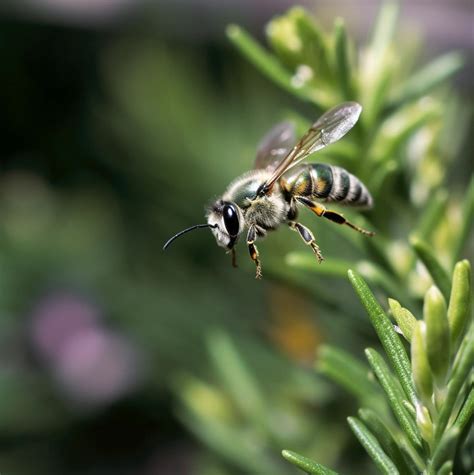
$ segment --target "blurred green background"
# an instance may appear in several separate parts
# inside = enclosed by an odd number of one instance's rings
[[[266,278],[258,283],[244,246],[238,249],[239,268],[235,271],[208,231],[192,233],[163,254],[161,245],[174,232],[203,220],[204,208],[239,174],[252,167],[257,141],[276,121],[299,114],[310,122],[322,111],[279,90],[241,57],[224,34],[229,22],[241,24],[263,42],[265,23],[291,6],[291,2],[248,2],[95,0],[27,0],[2,2],[0,25],[0,131],[2,140],[0,187],[0,468],[1,474],[289,474],[297,472],[278,457],[281,449],[290,448],[353,473],[363,473],[367,463],[343,422],[356,404],[311,368],[318,345],[328,341],[356,354],[375,338],[347,282],[336,276],[306,273],[290,268],[284,255],[302,247],[298,237],[285,228],[259,245]],[[421,52],[422,63],[453,48],[473,57],[473,7],[469,1],[402,2],[399,41]],[[336,16],[344,17],[351,36],[362,42],[367,39],[379,2],[314,2],[305,4],[328,30]],[[472,137],[462,138],[470,122],[469,112],[451,114],[451,126],[459,132],[450,167],[441,180],[461,200],[472,170]],[[359,257],[333,227],[307,216],[325,256]],[[468,61],[451,86],[458,104],[472,102],[472,65]],[[394,237],[405,240],[415,219],[395,223],[379,207],[378,223],[390,222]],[[391,194],[383,199],[397,201]]]

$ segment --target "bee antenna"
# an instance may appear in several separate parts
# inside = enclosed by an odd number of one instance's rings
[[[208,228],[206,227],[212,228],[216,228],[217,226],[216,224],[212,225],[207,223],[205,224],[198,224],[185,229],[179,232],[173,236],[164,244],[163,249],[164,250],[165,250],[169,247],[172,242],[184,234],[196,229],[201,228]]]

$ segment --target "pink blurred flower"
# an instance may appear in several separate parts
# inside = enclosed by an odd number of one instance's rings
[[[57,361],[53,372],[58,382],[72,399],[79,403],[87,405],[96,405],[106,403],[117,399],[125,394],[134,387],[138,380],[137,371],[139,365],[137,355],[129,343],[122,337],[100,329],[89,328],[81,331],[74,335],[62,349],[61,356]]]
[[[86,299],[72,293],[64,292],[57,292],[44,297],[36,306],[32,312],[32,326],[31,328],[33,344],[37,350],[41,357],[51,361],[59,358],[63,346],[68,343],[69,337],[81,331],[93,328],[98,324],[100,316],[98,308]]]
[[[65,292],[57,292],[49,295],[41,300],[33,310],[31,316],[31,338],[33,346],[39,357],[48,367],[61,390],[73,401],[82,405],[93,406],[109,403],[119,398],[135,387],[139,379],[139,360],[137,352],[129,341],[107,329],[101,324],[100,312],[97,306],[83,297]]]

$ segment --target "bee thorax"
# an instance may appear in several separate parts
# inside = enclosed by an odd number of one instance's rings
[[[274,190],[273,194],[255,199],[248,208],[244,211],[245,215],[245,220],[247,224],[254,223],[264,230],[269,230],[276,229],[281,223],[285,222],[289,209],[289,205],[280,191],[281,190]]]

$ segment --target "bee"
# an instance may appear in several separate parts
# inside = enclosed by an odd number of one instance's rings
[[[199,228],[210,228],[218,245],[232,254],[232,262],[235,267],[235,245],[246,230],[246,242],[250,256],[256,267],[256,279],[262,278],[262,268],[256,241],[285,223],[300,236],[304,243],[310,247],[321,264],[323,257],[311,231],[297,220],[299,206],[307,207],[318,216],[341,225],[345,225],[367,236],[374,236],[373,232],[365,230],[350,222],[340,213],[326,208],[323,203],[336,202],[340,204],[369,208],[374,204],[371,194],[360,180],[341,167],[320,163],[299,164],[308,156],[339,140],[355,125],[363,109],[357,102],[346,102],[336,106],[325,113],[313,124],[300,140],[296,143],[294,126],[288,122],[279,123],[266,134],[258,145],[254,168],[231,182],[224,194],[209,207],[206,214],[207,223],[192,226],[176,234],[165,243],[164,250],[176,239],[186,233]]]

